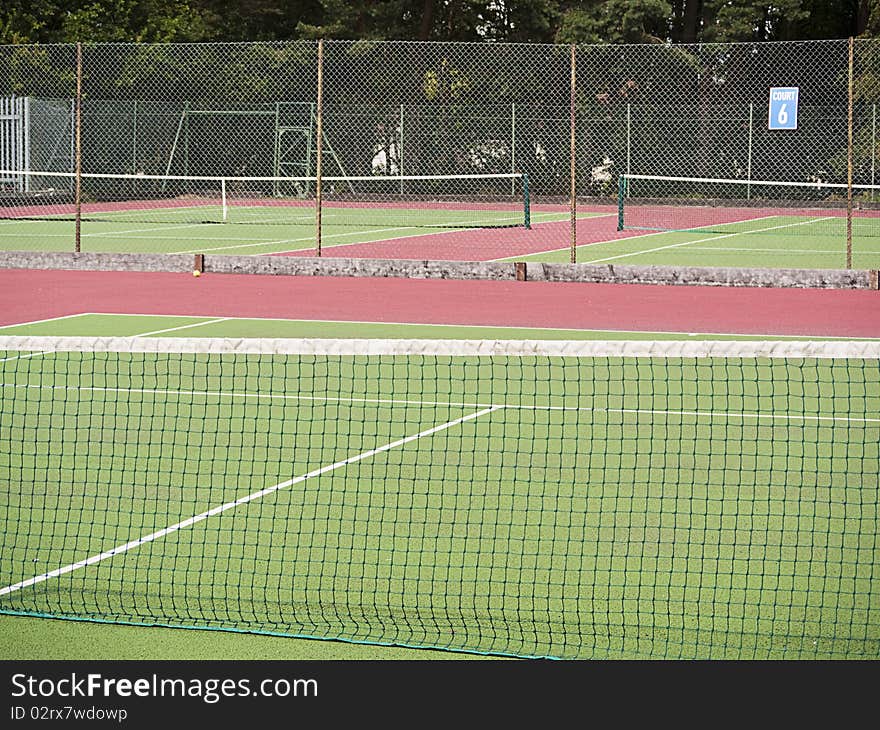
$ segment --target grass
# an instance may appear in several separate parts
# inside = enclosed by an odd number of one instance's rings
[[[93,563],[0,595],[3,611],[246,630],[527,655],[602,657],[813,657],[878,655],[880,598],[871,574],[878,561],[876,470],[880,440],[880,387],[872,363],[596,360],[575,368],[570,361],[386,360],[281,361],[269,358],[137,357],[131,362],[50,354],[1,362],[3,402],[0,459],[4,539],[0,589],[92,557]],[[125,657],[144,652],[153,631],[175,649],[356,657],[386,650],[337,643],[3,618],[16,633],[0,651],[45,644],[69,630],[79,648],[53,649],[68,656],[114,635]],[[191,325],[190,318],[115,318],[105,321],[134,334]],[[54,321],[57,329],[99,328],[99,319],[72,318]],[[206,335],[236,322],[227,320],[180,331]],[[387,656],[427,656],[426,652],[392,649]],[[217,512],[186,526],[174,527],[213,508]]]

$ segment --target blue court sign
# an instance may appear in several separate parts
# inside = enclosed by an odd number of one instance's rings
[[[798,109],[799,87],[770,87],[769,104],[768,129],[773,130],[795,130],[798,126]]]

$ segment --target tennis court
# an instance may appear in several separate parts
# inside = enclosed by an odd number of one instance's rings
[[[34,489],[25,494],[16,486],[4,501],[5,539],[0,607],[6,613],[237,630],[518,656],[842,657],[878,655],[878,596],[871,576],[878,560],[876,484],[880,415],[876,343],[782,341],[769,350],[761,342],[707,340],[680,333],[670,340],[558,339],[448,340],[469,333],[441,328],[441,340],[393,340],[405,328],[338,333],[343,339],[237,339],[255,323],[216,318],[85,316],[5,329],[33,339],[2,339],[4,441],[2,471]],[[306,331],[304,323],[267,324],[280,337]],[[82,339],[88,332],[122,339]]]
[[[579,263],[614,263],[684,267],[716,266],[729,267],[762,268],[840,269],[846,267],[845,220],[811,213],[793,214],[787,211],[762,209],[757,211],[725,211],[739,216],[683,230],[656,230],[631,228],[607,238],[579,246],[577,256]],[[852,266],[857,269],[875,269],[880,267],[880,238],[875,234],[873,225],[862,227],[855,225],[853,235]],[[564,262],[570,261],[570,251],[567,247],[530,255],[505,257],[501,260]],[[672,205],[664,216],[677,215],[681,227],[694,210]]]
[[[18,172],[15,176],[27,178],[31,190],[0,199],[0,250],[73,251],[78,234],[81,251],[96,252],[265,254],[282,253],[315,254],[319,245],[325,255],[429,257],[445,247],[451,250],[440,258],[483,258],[505,250],[520,250],[531,228],[566,222],[569,214],[564,204],[531,205],[526,178],[523,174],[484,175],[326,178],[320,211],[313,198],[317,179],[273,178],[228,178],[83,174],[85,203],[75,204],[64,186],[73,184],[72,173]],[[510,230],[514,243],[513,248],[497,249]],[[395,253],[394,245],[409,244],[409,255]],[[359,244],[368,244],[366,253],[355,250]]]
[[[645,265],[828,269],[846,268],[844,221],[838,218],[830,229],[825,218],[807,215],[765,214],[719,228],[718,223],[683,231],[616,230],[617,215],[612,206],[592,206],[578,212],[578,263],[619,263]],[[512,214],[510,210],[395,209],[407,219],[377,223],[374,210],[358,218],[359,208],[345,208],[345,221],[337,222],[325,212],[322,255],[344,257],[455,260],[517,260],[541,262],[569,262],[572,248],[565,242],[569,230],[568,213],[560,206],[532,206],[532,228],[469,227],[466,215],[497,215],[499,222]],[[100,220],[83,222],[82,250],[92,252],[275,254],[315,255],[314,216],[306,207],[284,223],[220,223],[131,220],[130,210],[101,211]],[[70,221],[27,217],[0,221],[0,246],[3,250],[72,251],[73,233]],[[880,237],[855,227],[853,239],[853,268],[880,269]]]

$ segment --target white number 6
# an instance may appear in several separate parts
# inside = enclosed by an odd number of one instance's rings
[[[783,125],[787,123],[788,119],[788,115],[786,109],[787,104],[782,104],[779,109],[778,114],[778,123]]]

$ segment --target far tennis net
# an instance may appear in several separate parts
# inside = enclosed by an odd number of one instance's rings
[[[112,223],[195,224],[201,223],[314,225],[317,177],[238,177],[83,173],[81,177],[81,220]],[[330,226],[433,228],[465,229],[469,228],[530,227],[530,212],[527,176],[519,173],[494,174],[322,177],[323,224]],[[0,171],[5,181],[0,190],[0,219],[72,220],[76,217],[75,172],[22,171]]]
[[[847,233],[848,185],[818,181],[773,181],[624,174],[618,178],[618,230],[693,231],[723,233],[810,236],[845,239]],[[854,237],[880,236],[880,185],[854,185],[852,192],[852,232]]]

